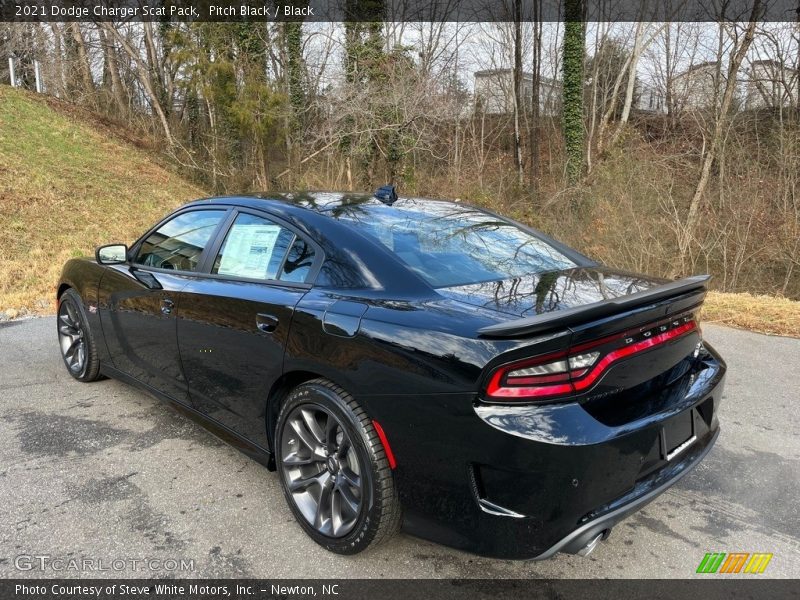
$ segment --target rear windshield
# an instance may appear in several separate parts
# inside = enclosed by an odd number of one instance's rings
[[[404,263],[433,287],[448,287],[516,277],[524,275],[574,267],[575,263],[549,244],[509,222],[470,207],[449,203],[430,201],[401,200],[392,205],[365,203],[337,207],[332,216],[349,223],[357,230],[376,239],[390,250]]]

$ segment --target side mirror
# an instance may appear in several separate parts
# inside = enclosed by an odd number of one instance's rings
[[[124,244],[111,244],[98,247],[95,252],[95,255],[97,263],[105,265],[122,264],[126,263],[128,259],[127,257],[128,247]]]

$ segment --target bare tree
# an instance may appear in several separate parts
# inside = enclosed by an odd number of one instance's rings
[[[760,12],[760,0],[755,0],[749,22],[741,33],[738,24],[722,24],[721,28],[727,29],[732,41],[731,56],[727,70],[724,90],[718,113],[711,138],[702,165],[700,178],[695,189],[686,218],[683,231],[679,239],[679,250],[682,267],[686,263],[697,222],[699,212],[711,172],[711,168],[717,156],[727,122],[730,109],[733,100],[739,69],[749,48],[752,43]]]
[[[135,74],[147,95],[152,109],[156,114],[163,130],[166,140],[170,146],[174,143],[172,131],[162,104],[162,99],[156,91],[156,85],[152,79],[152,68],[141,55],[139,51],[123,36],[114,24],[109,22],[101,22],[96,24],[117,41],[121,47],[127,54],[135,65]]]

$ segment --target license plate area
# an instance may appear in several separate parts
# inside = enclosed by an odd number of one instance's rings
[[[679,455],[696,441],[695,416],[695,409],[693,408],[674,417],[665,422],[661,430],[660,438],[662,459],[670,461]]]

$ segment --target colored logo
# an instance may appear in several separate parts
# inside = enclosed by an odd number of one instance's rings
[[[763,573],[774,555],[770,553],[706,553],[699,565],[696,571],[697,573],[712,574],[720,573],[735,574],[741,573],[758,574]]]

